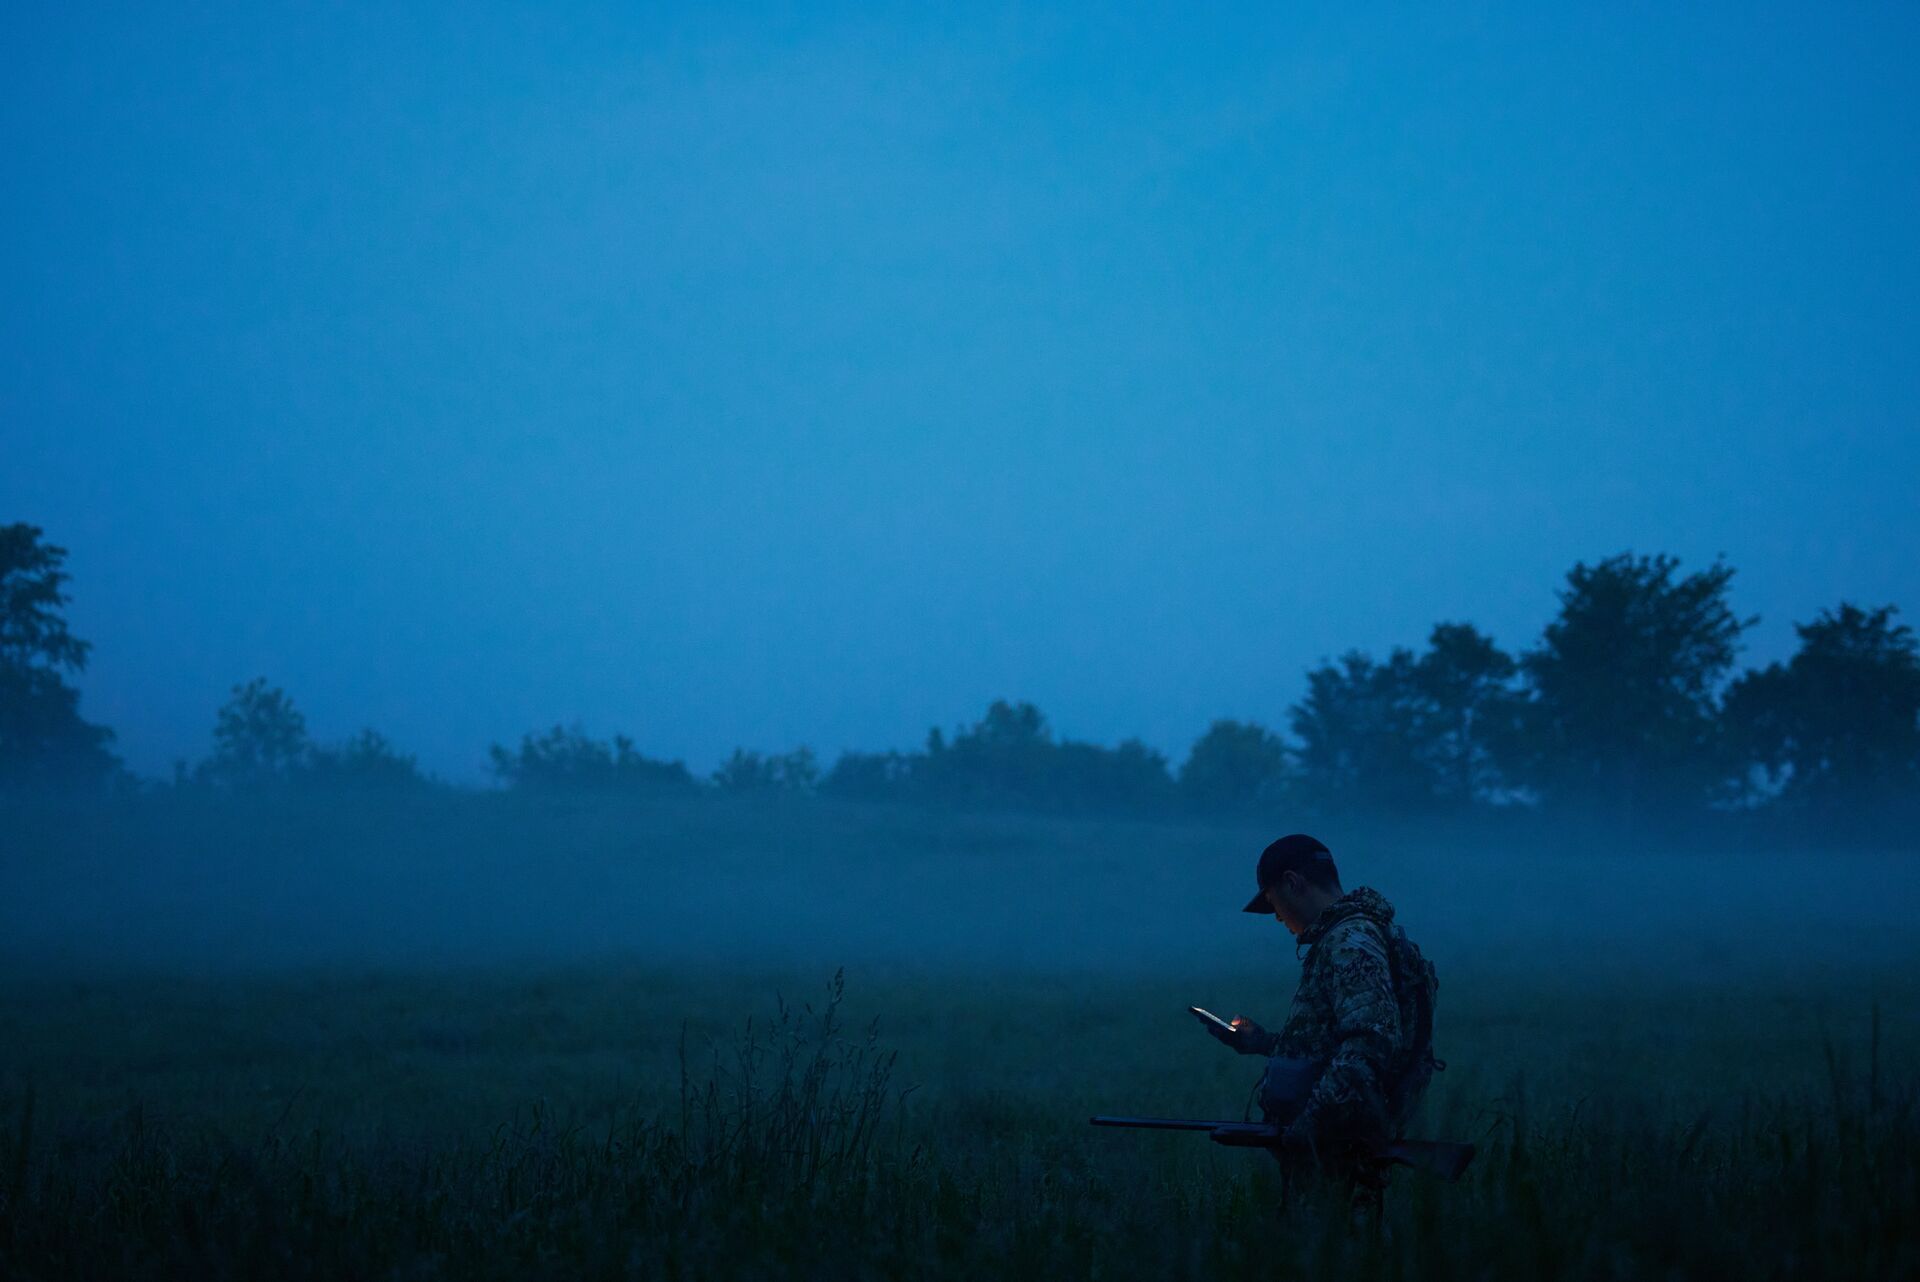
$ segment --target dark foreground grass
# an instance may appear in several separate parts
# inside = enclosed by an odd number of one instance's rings
[[[1353,1233],[1338,1208],[1310,1204],[1276,1215],[1277,1185],[1261,1155],[1216,1150],[1197,1137],[1097,1133],[1083,1122],[1097,1108],[1237,1115],[1252,1061],[1236,1061],[1164,1016],[1176,987],[1035,978],[968,982],[880,975],[845,1001],[836,984],[804,1004],[738,1006],[755,980],[585,969],[537,977],[316,977],[247,983],[17,980],[4,993],[6,1128],[0,1143],[0,1277],[380,1278],[1057,1276],[1894,1278],[1920,1272],[1920,1127],[1912,1075],[1911,993],[1838,977],[1796,990],[1686,992],[1464,982],[1444,1047],[1454,1061],[1421,1129],[1477,1140],[1482,1154],[1463,1184],[1442,1187],[1402,1172],[1389,1196],[1385,1234]]]

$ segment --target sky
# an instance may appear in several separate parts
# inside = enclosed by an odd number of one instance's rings
[[[1537,636],[1568,567],[1626,550],[1731,562],[1753,663],[1789,654],[1793,623],[1843,599],[1920,608],[1920,375],[1916,363],[1920,11],[1907,6],[922,6],[302,6],[17,6],[0,22],[0,521],[28,520],[69,551],[72,626],[94,645],[81,705],[143,773],[206,754],[215,710],[232,685],[260,675],[287,689],[322,740],[375,726],[446,778],[483,781],[486,744],[568,722],[706,770],[732,749],[907,747],[1005,697],[1035,700],[1063,735],[1106,742],[1139,735],[1177,760],[1214,717],[1282,724],[1310,665],[1347,649],[1419,644],[1435,620],[1470,619],[1516,650]]]

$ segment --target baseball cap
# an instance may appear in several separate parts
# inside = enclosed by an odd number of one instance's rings
[[[1287,871],[1302,870],[1316,863],[1332,863],[1332,856],[1327,846],[1309,835],[1297,833],[1285,836],[1269,844],[1260,856],[1256,873],[1259,890],[1243,911],[1270,915],[1273,911],[1264,894],[1265,888],[1277,882]]]

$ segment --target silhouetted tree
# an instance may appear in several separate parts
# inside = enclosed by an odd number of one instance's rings
[[[1744,674],[1728,691],[1722,716],[1739,763],[1759,766],[1769,786],[1789,803],[1829,812],[1862,809],[1870,811],[1920,794],[1920,650],[1911,627],[1893,622],[1893,605],[1867,611],[1845,603],[1795,628],[1801,643],[1791,661]]]
[[[1208,812],[1247,811],[1279,801],[1289,781],[1289,754],[1282,738],[1258,724],[1223,719],[1215,721],[1204,735],[1194,743],[1178,775],[1178,788],[1184,800],[1195,809]]]
[[[910,799],[915,779],[915,755],[891,751],[874,753],[844,751],[817,786],[820,795],[855,801],[901,801]]]
[[[1332,808],[1368,808],[1412,813],[1433,807],[1440,795],[1430,746],[1435,732],[1435,716],[1420,682],[1417,660],[1411,651],[1397,646],[1383,664],[1356,650],[1309,672],[1307,696],[1290,709],[1290,724],[1300,744],[1298,752],[1302,788],[1310,799]]]
[[[1515,661],[1469,623],[1437,623],[1422,654],[1396,646],[1383,663],[1355,650],[1308,673],[1307,696],[1290,710],[1290,723],[1298,739],[1299,785],[1304,796],[1324,806],[1412,813],[1484,802],[1504,791],[1496,766],[1495,747],[1510,735],[1515,709]]]
[[[1113,812],[1150,813],[1164,808],[1174,797],[1174,783],[1166,756],[1138,739],[1129,737],[1112,748],[1071,739],[1058,744],[1046,764],[1045,787],[1040,796],[1045,805],[1080,812]]]
[[[1044,715],[1030,701],[1013,704],[996,699],[974,726],[956,731],[950,743],[936,727],[929,732],[925,755],[914,763],[916,782],[930,797],[962,804],[1042,803],[1049,799],[1048,769],[1055,745]]]
[[[248,789],[290,783],[308,763],[311,749],[304,718],[286,693],[260,676],[243,685],[233,686],[229,700],[217,711],[213,753],[197,772],[203,780],[230,787]]]
[[[303,778],[316,786],[374,792],[400,792],[428,787],[432,782],[419,769],[415,757],[398,752],[384,736],[367,727],[342,744],[333,747],[317,746],[310,751]]]
[[[119,764],[107,747],[113,733],[79,717],[79,692],[67,683],[62,673],[79,673],[86,666],[90,645],[72,634],[63,615],[66,549],[42,542],[42,530],[24,522],[0,527],[0,788],[95,783],[119,773]]]
[[[591,739],[579,727],[556,726],[543,736],[525,735],[517,752],[490,744],[489,755],[494,773],[511,787],[538,790],[586,790],[655,793],[693,792],[699,786],[682,761],[656,761],[639,754],[627,736],[617,736],[610,742]]]
[[[1619,554],[1593,565],[1575,564],[1558,596],[1562,606],[1538,645],[1520,658],[1527,694],[1517,710],[1517,732],[1502,752],[1502,772],[1549,803],[1580,806],[1631,823],[1639,815],[1680,811],[1704,803],[1720,768],[1715,756],[1716,695],[1735,658],[1740,634],[1757,620],[1737,618],[1726,601],[1733,568],[1722,563],[1680,578],[1676,557]]]
[[[936,728],[929,732],[925,752],[908,758],[907,796],[962,806],[994,806],[1043,810],[1143,812],[1167,805],[1174,787],[1164,756],[1135,738],[1113,748],[1073,741],[1056,741],[1042,713],[1033,703],[996,700],[979,721],[947,737]]]
[[[1469,623],[1439,623],[1430,632],[1428,649],[1415,664],[1414,684],[1428,705],[1417,722],[1424,735],[1418,749],[1430,770],[1434,794],[1457,806],[1473,805],[1501,789],[1494,750],[1510,734],[1516,707],[1512,682],[1518,668],[1515,660]]]
[[[818,786],[820,773],[815,755],[811,749],[803,746],[785,754],[767,755],[739,748],[712,773],[712,781],[720,791],[739,794],[768,793],[810,794]]]

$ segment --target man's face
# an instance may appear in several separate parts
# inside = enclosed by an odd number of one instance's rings
[[[1289,870],[1278,881],[1263,888],[1264,893],[1277,918],[1292,934],[1297,935],[1308,925],[1305,900],[1306,882],[1298,872]]]

